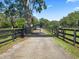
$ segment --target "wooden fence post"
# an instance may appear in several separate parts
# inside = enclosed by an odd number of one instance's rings
[[[63,28],[63,40],[65,40],[65,30]]]
[[[59,37],[59,30],[58,28],[56,33],[57,37]]]
[[[15,41],[16,37],[16,32],[13,28],[12,33],[12,40]]]
[[[24,37],[24,29],[19,30],[22,32],[20,33],[22,38]]]
[[[53,28],[51,31],[52,31],[52,34],[54,34]]]
[[[74,43],[74,47],[76,43],[76,30],[74,30],[74,37],[73,39]]]

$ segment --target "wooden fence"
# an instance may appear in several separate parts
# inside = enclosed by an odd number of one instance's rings
[[[0,30],[0,44],[4,43],[11,40],[15,41],[16,37],[21,36],[23,36],[24,33],[22,32],[25,30],[21,29],[3,29],[5,30]]]
[[[78,39],[79,39],[79,35],[76,34],[79,32],[79,30],[77,29],[66,29],[58,28],[60,29],[56,29],[54,32],[57,37],[62,37],[64,41],[65,40],[68,40],[72,42],[73,42],[74,46],[75,44],[79,44],[79,41],[78,43],[79,40],[78,41],[76,41],[78,37]],[[74,37],[72,39],[67,37],[66,36],[66,35]],[[72,31],[73,33],[74,34],[69,33],[71,32],[67,33],[66,31]]]

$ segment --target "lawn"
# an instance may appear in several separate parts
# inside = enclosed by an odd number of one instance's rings
[[[54,41],[57,45],[59,45],[60,47],[64,48],[68,53],[70,53],[75,59],[79,59],[79,48],[78,47],[79,45],[77,43],[75,47],[73,45],[70,45],[74,43],[65,39],[67,42],[64,41],[58,38],[56,38],[56,37],[54,38],[55,40]],[[65,32],[69,34],[74,34],[74,32],[73,31],[68,31],[66,30]],[[65,35],[65,37],[70,38],[71,40],[73,40],[73,36]],[[76,38],[76,41],[78,41],[79,42],[79,38]],[[79,32],[76,33],[76,35],[78,35],[79,36]],[[69,43],[66,43],[69,42]],[[71,43],[69,44],[69,43]],[[77,46],[77,47],[76,47]]]
[[[68,30],[64,31],[69,34],[74,34],[74,31],[66,31]],[[65,36],[73,40],[73,37],[68,35]],[[79,32],[76,32],[76,35],[79,36]],[[77,39],[75,40],[79,42],[79,38],[75,38]]]
[[[11,40],[11,41],[6,42],[2,44],[0,44],[0,54],[4,53],[5,52],[10,48],[16,44],[24,40],[23,38],[16,38],[16,41]],[[5,39],[3,40],[5,40],[9,39],[7,38]],[[10,36],[9,38],[11,38]]]
[[[76,59],[79,59],[79,48],[75,47],[74,46],[69,44],[62,40],[55,37],[54,39],[54,43],[60,46],[61,47],[70,54]]]
[[[61,47],[72,56],[76,59],[79,59],[79,48],[75,46],[71,45],[72,43],[73,45],[73,42],[69,41],[65,39],[65,40],[69,42],[69,43],[66,42],[61,39],[57,38],[58,37],[53,37],[54,39],[54,43],[59,46]],[[66,33],[73,34],[73,32],[71,31],[66,31]],[[73,39],[73,37],[71,36],[66,35],[66,37]],[[51,34],[49,31],[45,30],[45,32],[48,32],[46,33]],[[77,32],[77,35],[79,35],[79,32]],[[79,39],[78,37],[77,39]],[[69,44],[70,42],[71,44]],[[78,44],[78,46],[79,46],[79,45]]]

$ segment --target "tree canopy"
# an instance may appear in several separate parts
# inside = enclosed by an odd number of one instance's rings
[[[32,22],[33,14],[34,10],[35,11],[40,13],[42,10],[47,8],[46,4],[44,0],[2,0],[5,2],[0,2],[0,13],[3,13],[7,16],[5,17],[10,17],[11,21],[11,24],[14,28],[15,26],[14,27],[15,23],[14,25],[15,21],[14,23],[15,19],[16,18],[25,18],[27,22],[28,25],[30,26]]]
[[[77,27],[79,24],[79,11],[75,11],[75,12],[70,13],[65,17],[63,17],[60,21],[60,25],[64,27]]]

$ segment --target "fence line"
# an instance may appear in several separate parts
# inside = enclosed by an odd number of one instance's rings
[[[8,29],[6,30],[0,30],[0,44],[7,42],[12,40],[15,41],[15,39],[19,36],[23,37],[24,33],[24,29]],[[12,38],[9,38],[10,37]]]
[[[76,45],[74,44],[79,44],[79,42],[75,40],[78,38],[79,38],[79,35],[78,37],[77,32],[79,32],[79,30],[77,29],[66,29],[58,28],[60,29],[56,29],[54,32],[54,34],[58,37],[62,37],[64,41],[65,40],[68,40],[73,42],[74,46]],[[64,31],[73,31],[73,34],[67,33]],[[74,37],[73,38],[73,39],[66,37],[66,35]]]

